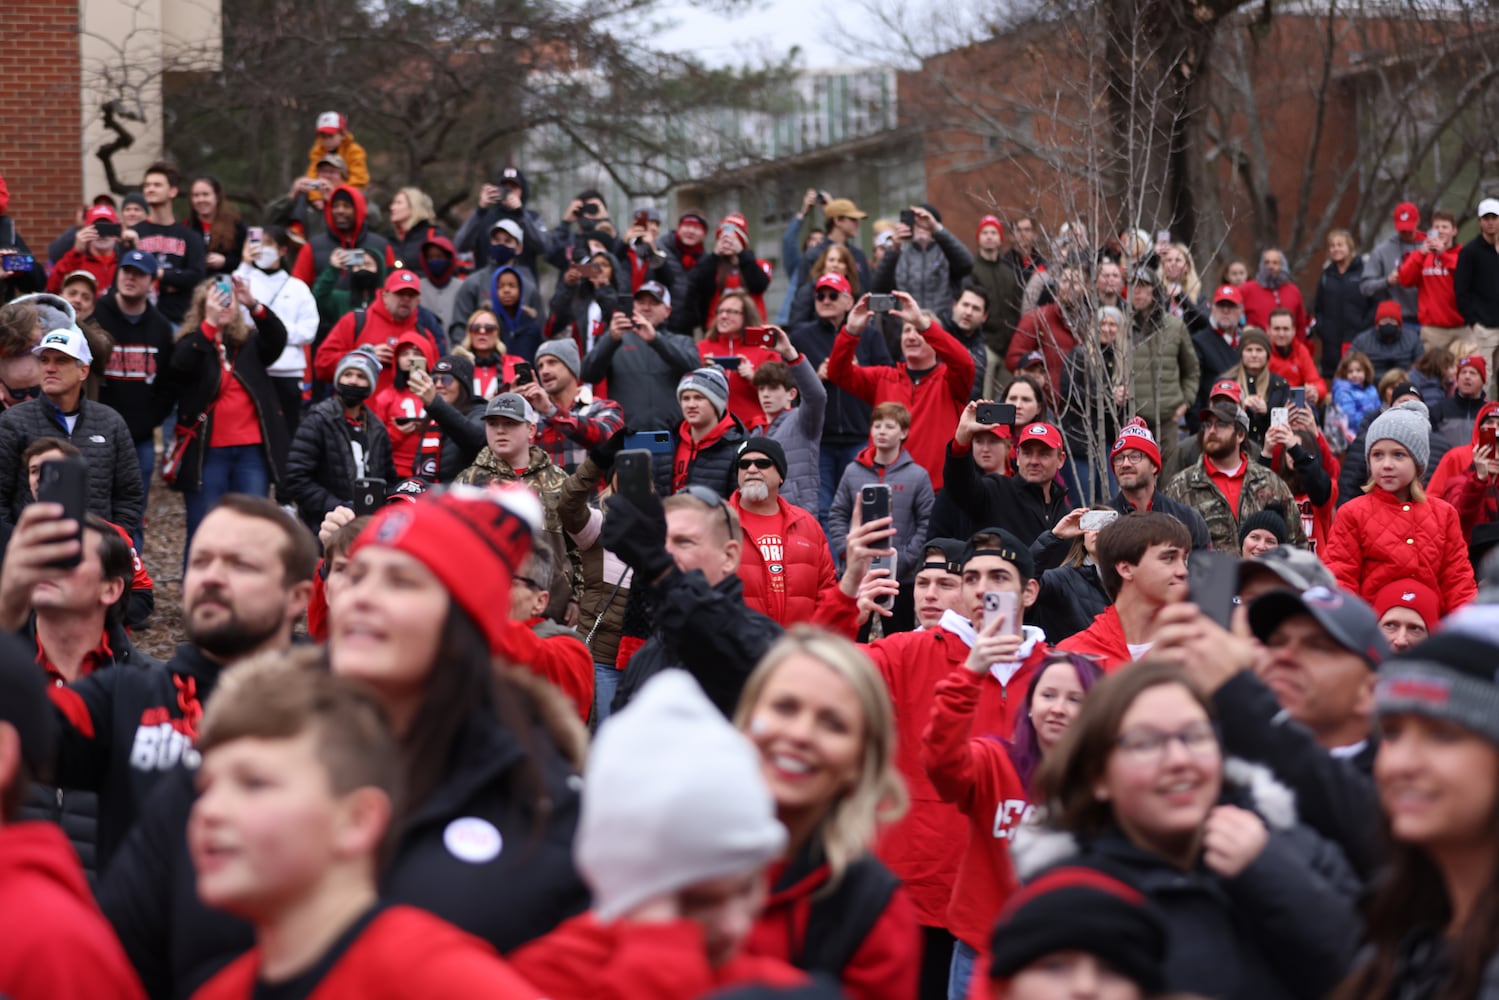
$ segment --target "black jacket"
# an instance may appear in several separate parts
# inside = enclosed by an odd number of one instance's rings
[[[778,623],[744,605],[742,581],[733,573],[711,587],[700,570],[684,573],[674,570],[656,587],[643,588],[637,583],[631,592],[648,591],[647,599],[656,601],[652,635],[630,659],[611,706],[617,712],[631,701],[646,681],[663,670],[674,668],[687,670],[726,717],[733,715],[743,684],[759,660],[784,630]]]
[[[686,485],[707,487],[726,500],[737,488],[737,460],[739,447],[748,436],[738,419],[730,415],[730,423],[716,442],[699,451],[687,468]],[[658,492],[662,497],[673,493],[675,454],[653,456],[653,471]]]
[[[1499,327],[1499,250],[1480,235],[1463,246],[1459,253],[1453,281],[1456,304],[1466,322],[1487,327]]]
[[[201,234],[192,227],[175,221],[165,225],[144,221],[133,225],[138,237],[134,248],[153,253],[163,272],[158,282],[157,308],[176,325],[182,321],[188,309],[194,289],[206,278],[206,248]]]
[[[80,398],[78,415],[71,434],[58,409],[45,395],[10,407],[0,414],[0,517],[11,527],[30,498],[29,485],[21,474],[20,456],[25,447],[37,437],[48,436],[70,441],[82,454],[89,470],[88,510],[134,534],[144,512],[144,494],[135,446],[129,427],[119,413],[104,404]]]
[[[217,345],[199,329],[192,330],[177,341],[171,359],[171,375],[178,388],[178,425],[197,428],[197,433],[185,448],[181,468],[172,488],[189,492],[201,490],[203,466],[210,444],[217,408],[213,405],[222,393],[224,371]],[[241,344],[222,344],[232,373],[255,405],[265,455],[272,482],[278,485],[284,481],[289,440],[278,394],[266,369],[280,357],[287,344],[287,330],[272,310],[262,307],[262,315],[254,320],[254,328]]]
[[[956,455],[949,445],[943,471],[945,493],[951,493],[953,501],[967,513],[976,528],[996,526],[1010,531],[1028,547],[1071,510],[1067,492],[1058,482],[1051,483],[1051,500],[1045,499],[1040,486],[1032,484],[1020,477],[981,473],[969,454]]]
[[[426,406],[428,425],[413,462],[414,474],[431,482],[450,482],[472,463],[487,444],[483,416],[488,401],[474,398],[467,385],[460,388],[465,396],[456,406],[449,404],[439,396]],[[427,443],[435,435],[440,443],[437,449],[430,448]]]
[[[1090,564],[1079,566],[1067,565],[1045,570],[1040,577],[1040,590],[1037,600],[1027,615],[1029,623],[1039,626],[1045,634],[1046,642],[1053,646],[1090,626],[1094,618],[1111,604],[1096,566]]]
[[[97,878],[99,867],[98,845],[99,812],[98,795],[92,791],[71,789],[34,781],[21,808],[21,819],[26,820],[40,820],[57,823],[72,843],[91,882]],[[107,636],[113,660],[94,669],[161,670],[160,662],[136,649],[121,626],[108,626]],[[35,644],[34,625],[26,638]]]
[[[822,441],[833,444],[846,444],[865,441],[869,436],[871,407],[856,396],[825,380],[827,399]],[[828,359],[840,328],[817,318],[788,332],[791,342],[816,369]],[[855,350],[855,361],[862,366],[893,366],[894,362],[882,336],[872,322],[864,331]]]
[[[709,307],[720,291],[719,270],[720,258],[708,247],[687,276],[688,295],[686,307],[695,325],[708,329],[712,318],[708,313]],[[770,278],[761,267],[753,251],[747,247],[733,259],[731,267],[739,273],[739,287],[753,297],[762,296],[769,286]],[[674,300],[674,315],[678,308]]]
[[[55,779],[62,787],[97,791],[99,795],[98,867],[102,875],[154,789],[183,759],[196,756],[192,746],[203,705],[215,686],[221,669],[192,644],[182,643],[170,661],[144,669],[98,671],[53,694],[61,725]]]
[[[1239,363],[1238,352],[1226,342],[1216,330],[1210,328],[1192,335],[1192,341],[1199,360],[1200,372],[1198,393],[1195,401],[1189,408],[1186,416],[1189,429],[1195,430],[1198,424],[1197,415],[1206,406],[1211,385],[1225,372]]]
[[[1160,489],[1156,489],[1152,495],[1149,510],[1155,512],[1166,513],[1176,518],[1188,527],[1194,552],[1211,548],[1211,537],[1204,518],[1196,509],[1179,502],[1164,494]],[[1109,501],[1109,505],[1122,515],[1126,515],[1135,509],[1120,491]]]
[[[553,811],[541,822],[528,805],[520,769],[526,750],[492,715],[475,708],[463,723],[453,762],[441,786],[396,832],[392,859],[380,882],[382,902],[422,908],[481,938],[505,954],[587,908],[588,894],[572,866],[571,849],[578,818],[578,795],[571,772],[551,744],[538,745],[534,757]],[[196,896],[195,877],[186,846],[187,819],[194,797],[190,770],[177,768],[164,783],[99,891],[100,903],[152,998],[187,998],[218,969],[253,945],[253,931],[247,923],[203,906]],[[465,862],[446,845],[445,834],[459,819],[479,820],[497,832],[498,855],[488,861]]]
[[[137,321],[133,322],[121,311],[113,291],[98,299],[93,318],[116,341],[108,362],[103,369],[99,400],[119,412],[129,427],[134,441],[139,443],[151,440],[156,430],[167,417],[175,400],[175,387],[167,370],[175,348],[172,323],[153,305],[149,304]]]
[[[1335,265],[1329,261],[1321,273],[1312,303],[1312,311],[1316,324],[1315,332],[1323,344],[1322,368],[1327,374],[1333,372],[1341,359],[1343,347],[1372,325],[1375,303],[1363,295],[1359,286],[1363,276],[1364,256],[1355,255],[1345,272],[1339,273]]]
[[[336,396],[331,396],[310,408],[304,416],[292,441],[286,464],[285,498],[297,503],[302,521],[316,533],[326,514],[338,505],[352,504],[354,481],[359,478],[382,478],[392,486],[398,481],[389,438],[382,423],[365,408],[363,424],[367,445],[364,472],[357,469],[348,426],[342,404]]]

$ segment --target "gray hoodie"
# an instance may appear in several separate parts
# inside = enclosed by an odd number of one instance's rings
[[[781,498],[816,515],[819,508],[820,482],[820,445],[827,403],[826,389],[809,358],[803,353],[789,368],[798,390],[798,406],[780,412],[763,430],[764,436],[774,439],[781,444],[786,455],[788,469],[785,481],[779,492]]]

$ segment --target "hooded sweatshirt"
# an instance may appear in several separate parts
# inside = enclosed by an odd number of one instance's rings
[[[1470,539],[1474,526],[1499,519],[1499,484],[1491,478],[1480,481],[1474,470],[1474,452],[1478,446],[1483,420],[1491,414],[1499,411],[1499,402],[1488,402],[1481,407],[1473,426],[1470,443],[1452,448],[1440,460],[1427,487],[1429,495],[1441,497],[1457,508],[1465,537]]]
[[[391,385],[376,392],[370,400],[370,410],[384,423],[391,442],[393,460],[398,474],[403,477],[413,476],[413,461],[424,436],[427,423],[425,406],[422,399],[408,389],[409,372],[396,368]],[[421,350],[430,372],[438,360],[435,347],[428,337],[413,328],[401,334],[395,346],[396,358],[410,345]],[[397,424],[397,420],[415,420],[404,428]]]
[[[330,263],[332,252],[336,249],[362,248],[385,262],[388,243],[384,238],[367,230],[368,205],[363,191],[347,184],[336,187],[323,206],[326,231],[311,238],[303,247],[292,270],[293,275],[313,287],[318,276]],[[332,207],[340,192],[348,193],[354,207],[354,225],[351,231],[340,231],[335,226]],[[340,289],[348,289],[348,273],[340,274],[338,285]]]
[[[448,330],[452,322],[456,299],[466,273],[460,266],[453,243],[446,236],[434,231],[423,241],[420,252],[406,264],[421,275],[421,303],[435,314],[444,330]],[[424,251],[430,245],[446,252],[450,258],[446,268],[438,272],[431,267]]]
[[[424,354],[428,355],[429,367],[437,361],[436,346],[427,334],[417,330],[418,312],[413,312],[405,322],[398,322],[386,309],[382,298],[377,297],[363,313],[362,327],[358,311],[346,314],[335,324],[317,351],[314,358],[314,374],[317,379],[330,383],[334,381],[338,361],[361,345],[387,344],[395,348],[405,334],[416,331],[424,342]],[[395,365],[382,365],[375,390],[376,394],[394,384]]]
[[[1457,305],[1453,280],[1461,247],[1455,240],[1453,245],[1441,253],[1424,252],[1419,250],[1406,254],[1398,269],[1398,278],[1401,286],[1418,288],[1417,300],[1418,318],[1421,325],[1445,328],[1461,327],[1467,325]]]
[[[534,355],[542,340],[542,329],[535,309],[526,304],[534,284],[524,269],[513,265],[506,265],[495,270],[488,284],[488,304],[499,318],[501,328],[501,339],[505,345],[506,353],[518,356],[529,363],[534,363]],[[498,286],[501,274],[515,275],[520,284],[520,296],[513,309],[506,308],[500,301]]]
[[[18,1000],[144,1000],[145,994],[113,931],[96,904],[72,846],[57,826],[43,822],[23,822],[0,826],[0,895],[6,902],[0,909],[0,982],[0,994]]]

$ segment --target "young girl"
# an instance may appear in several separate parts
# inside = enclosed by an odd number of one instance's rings
[[[1374,697],[1381,737],[1373,778],[1386,818],[1385,835],[1391,846],[1390,863],[1374,894],[1368,913],[1369,955],[1335,995],[1340,1000],[1371,1000],[1390,997],[1491,997],[1499,949],[1499,847],[1493,818],[1499,810],[1499,694],[1493,674],[1499,646],[1463,635],[1446,632],[1419,644],[1417,659],[1386,662]]]
[[[1332,387],[1334,402],[1347,418],[1348,440],[1352,441],[1354,429],[1360,425],[1366,415],[1379,409],[1380,403],[1373,373],[1372,363],[1365,353],[1351,349],[1342,359],[1336,370]]]
[[[1412,398],[1388,409],[1370,424],[1365,449],[1370,476],[1364,495],[1353,499],[1339,510],[1328,539],[1325,559],[1342,587],[1370,601],[1386,583],[1405,578],[1420,580],[1441,595],[1443,616],[1475,598],[1476,586],[1457,510],[1441,499],[1427,496],[1419,481],[1429,459],[1429,415],[1425,405]]]

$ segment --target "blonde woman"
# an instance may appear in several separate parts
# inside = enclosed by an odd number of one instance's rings
[[[431,197],[417,187],[403,187],[394,195],[388,209],[391,226],[390,250],[396,260],[394,266],[417,270],[417,263],[421,256],[422,245],[433,235],[441,232],[435,224],[435,209]]]
[[[453,353],[473,362],[472,392],[477,398],[489,399],[513,383],[515,363],[524,359],[508,353],[505,342],[501,337],[502,320],[493,310],[481,308],[471,313],[466,324],[466,335],[453,349]],[[518,302],[519,293],[517,285],[516,297]]]
[[[888,692],[873,664],[850,642],[809,626],[796,626],[772,646],[745,684],[734,720],[760,751],[762,769],[790,838],[787,854],[771,871],[771,895],[746,945],[748,953],[779,957],[798,967],[838,978],[845,995],[856,1000],[907,1000],[916,995],[922,950],[914,907],[899,882],[870,852],[879,827],[900,817],[906,806],[906,792],[895,765],[895,725]]]
[[[1203,291],[1201,280],[1187,246],[1181,243],[1172,243],[1160,252],[1160,278],[1167,297],[1167,309],[1187,321],[1192,313],[1202,313]]]

